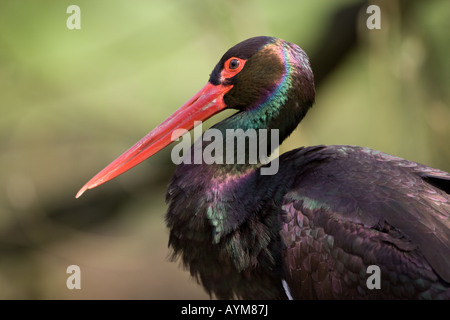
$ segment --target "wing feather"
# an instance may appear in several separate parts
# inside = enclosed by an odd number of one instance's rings
[[[287,279],[290,288],[298,288],[294,284],[300,282],[303,289],[292,292],[293,296],[329,298],[344,297],[356,297],[364,292],[371,297],[404,296],[417,294],[417,287],[421,287],[420,292],[436,297],[450,297],[450,196],[445,188],[450,180],[450,174],[442,171],[366,148],[346,146],[331,146],[313,149],[303,148],[290,153],[291,171],[297,173],[289,192],[283,197],[282,241],[285,247],[283,254],[285,260]],[[376,264],[383,268],[384,285],[387,291],[368,291],[365,283],[367,276],[365,271],[370,264]],[[407,279],[401,286],[394,281],[386,281],[400,277]]]

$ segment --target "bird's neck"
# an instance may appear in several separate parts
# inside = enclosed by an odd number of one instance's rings
[[[277,95],[270,96],[256,109],[252,110],[240,111],[218,123],[204,133],[203,138],[192,147],[201,149],[208,154],[212,150],[211,145],[219,146],[219,157],[216,152],[214,155],[218,161],[214,161],[216,174],[230,175],[231,174],[238,175],[245,174],[251,169],[255,169],[269,162],[269,158],[272,154],[298,125],[304,114],[300,108],[292,101],[287,99],[287,92],[283,92],[278,99],[273,97]],[[217,143],[217,137],[221,142]]]
[[[194,143],[188,156],[177,168],[169,188],[168,195],[169,202],[176,193],[190,201],[185,201],[192,207],[174,208],[177,204],[173,203],[173,207],[169,208],[168,220],[169,227],[177,225],[181,228],[186,229],[195,226],[199,233],[203,227],[205,232],[212,232],[214,242],[218,242],[224,235],[237,228],[259,207],[268,199],[273,198],[268,190],[276,191],[278,179],[271,179],[277,176],[278,170],[278,157],[265,165],[267,158],[295,128],[300,120],[300,116],[298,112],[288,115],[281,120],[276,114],[270,117],[260,112],[253,112],[239,112],[224,120],[204,132],[203,136]],[[207,223],[198,223],[199,219]],[[190,225],[193,220],[197,222]],[[200,160],[196,155],[201,155]]]

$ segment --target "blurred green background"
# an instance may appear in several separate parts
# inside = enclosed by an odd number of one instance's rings
[[[209,297],[179,264],[169,261],[168,234],[164,221],[166,188],[174,169],[168,148],[120,177],[75,199],[75,194],[84,183],[178,108],[204,85],[217,61],[228,48],[249,37],[260,35],[276,36],[298,44],[310,55],[317,82],[316,104],[300,126],[282,146],[281,152],[303,145],[328,144],[346,144],[367,146],[450,172],[450,40],[450,2],[446,0],[388,1],[342,1],[204,0],[142,1],[134,0],[59,1],[1,0],[0,8],[0,299],[201,299]],[[368,4],[378,4],[381,9],[381,30],[369,30],[366,26]],[[66,26],[67,6],[77,4],[81,10],[81,30],[69,30]],[[68,290],[66,268],[73,264],[81,267],[81,290]],[[226,117],[229,113],[212,118],[211,123]]]

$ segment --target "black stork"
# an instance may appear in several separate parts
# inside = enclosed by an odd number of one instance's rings
[[[169,244],[174,254],[210,294],[222,299],[242,298],[249,299],[450,299],[450,174],[430,167],[367,148],[343,145],[296,148],[280,156],[278,173],[271,175],[262,175],[260,170],[271,164],[253,163],[182,163],[178,165],[167,192],[168,210],[165,221],[170,231]],[[225,134],[227,129],[267,129],[270,133],[278,129],[280,143],[295,129],[315,100],[314,78],[307,55],[299,46],[274,37],[254,37],[237,44],[225,53],[213,70],[205,87],[166,120],[94,177],[78,192],[77,196],[121,174],[170,144],[177,136],[170,135],[177,129],[192,130],[195,121],[204,120],[225,109],[237,109],[236,113],[212,127]],[[267,138],[263,144],[271,152],[276,147]],[[204,138],[200,145],[203,150],[211,142]],[[368,278],[373,275],[377,277],[370,287]]]

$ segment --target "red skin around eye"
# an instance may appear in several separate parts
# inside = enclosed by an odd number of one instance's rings
[[[223,79],[231,78],[240,72],[243,68],[245,64],[246,60],[235,57],[231,57],[225,62],[224,67],[221,73],[222,80]],[[234,59],[235,59],[239,61],[239,66],[235,69],[229,69],[230,61]]]

